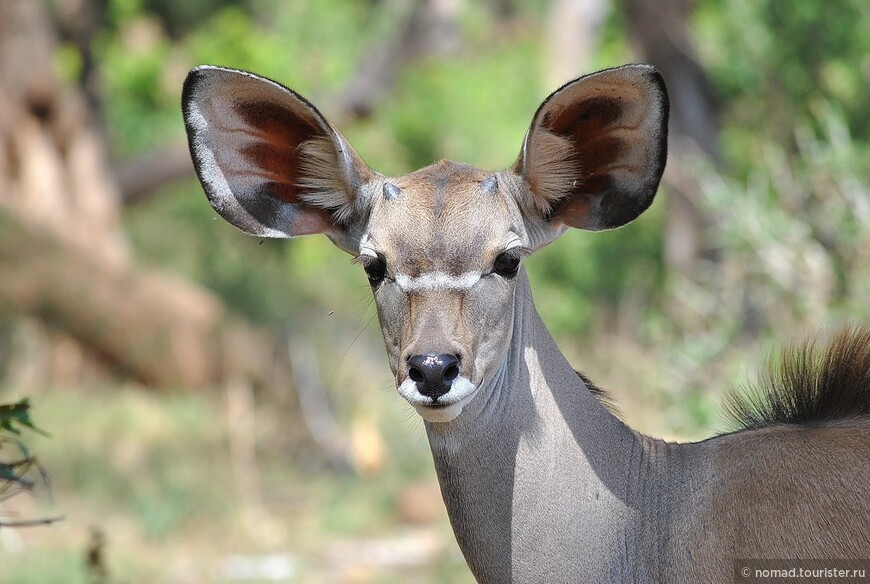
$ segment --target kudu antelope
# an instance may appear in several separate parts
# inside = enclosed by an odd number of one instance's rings
[[[870,330],[845,332],[822,352],[796,353],[760,403],[736,402],[733,408],[748,421],[744,429],[695,444],[671,444],[634,432],[600,403],[592,386],[569,365],[536,313],[522,259],[572,227],[594,231],[618,227],[634,219],[651,204],[665,165],[669,105],[663,80],[652,67],[635,65],[597,72],[567,84],[548,97],[535,113],[514,167],[495,173],[444,160],[405,176],[388,177],[371,170],[311,103],[280,84],[242,71],[203,66],[190,72],[183,90],[183,108],[193,161],[210,203],[219,214],[243,231],[263,238],[323,233],[361,264],[372,287],[389,361],[399,393],[423,417],[442,493],[457,540],[475,577],[483,583],[731,582],[735,558],[870,558]]]

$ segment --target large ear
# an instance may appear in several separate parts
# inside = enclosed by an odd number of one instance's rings
[[[192,70],[183,85],[182,106],[190,150],[197,173],[212,207],[227,220],[247,233],[265,237],[287,237],[324,232],[343,248],[347,227],[365,215],[367,207],[364,185],[375,177],[341,135],[331,127],[319,111],[299,95],[275,82],[246,72],[204,65]]]
[[[663,79],[653,67],[644,65],[627,65],[582,77],[563,86],[545,100],[536,113],[514,170],[526,180],[530,191],[522,193],[524,207],[548,220],[555,227],[566,225],[591,231],[618,227],[633,220],[651,204],[664,169],[666,158],[669,103]]]

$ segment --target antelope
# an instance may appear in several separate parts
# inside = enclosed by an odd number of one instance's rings
[[[669,103],[662,77],[649,65],[628,65],[583,76],[554,91],[537,109],[514,166],[496,173],[445,160],[403,176],[388,177],[369,168],[343,137],[310,102],[284,86],[251,73],[213,66],[195,67],[186,79],[181,99],[191,155],[209,203],[223,218],[250,235],[283,238],[322,233],[362,265],[371,287],[397,392],[422,416],[443,498],[457,541],[476,580],[487,583],[726,582],[735,577],[735,560],[749,558],[870,558],[870,328],[849,328],[829,344],[810,344],[793,352],[749,400],[735,397],[731,408],[745,424],[740,430],[695,443],[669,443],[635,432],[603,405],[594,386],[568,363],[537,314],[522,259],[573,228],[595,231],[616,228],[633,220],[652,204],[666,162]]]

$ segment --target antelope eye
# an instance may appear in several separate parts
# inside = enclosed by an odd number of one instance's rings
[[[386,272],[386,263],[382,257],[378,256],[364,259],[364,269],[368,278],[370,283],[373,287],[379,285],[384,279]]]
[[[494,272],[499,275],[506,278],[513,278],[517,273],[520,262],[520,256],[509,252],[504,252],[497,257],[494,263]]]

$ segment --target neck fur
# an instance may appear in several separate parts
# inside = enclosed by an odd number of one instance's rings
[[[476,578],[482,582],[608,581],[630,566],[639,570],[636,559],[645,538],[635,525],[641,516],[666,507],[659,502],[668,471],[668,445],[635,433],[610,412],[589,391],[556,346],[534,307],[526,274],[521,270],[514,299],[513,336],[503,364],[456,420],[442,424],[425,423],[445,504],[460,547]]]

